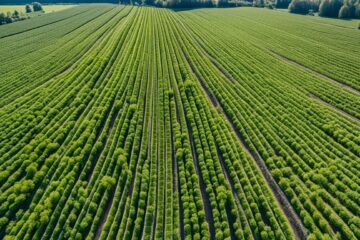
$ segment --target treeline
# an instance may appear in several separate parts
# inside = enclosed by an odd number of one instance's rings
[[[204,7],[222,7],[241,6],[245,5],[252,6],[252,0],[247,1],[239,0],[62,0],[61,3],[67,3],[71,4],[82,3],[107,3],[120,4],[143,5],[141,4],[150,5],[164,7],[179,7],[183,8]],[[7,0],[0,0],[0,5],[15,4],[25,4],[29,2],[28,0],[13,0],[15,1]],[[59,0],[43,0],[42,3],[45,4],[59,4]]]
[[[163,7],[177,8],[178,7],[184,8],[203,7],[231,7],[246,6],[274,8],[288,8],[290,13],[306,14],[315,15],[317,12],[321,17],[344,18],[360,18],[360,0],[122,0],[121,4],[134,4],[151,5]]]
[[[42,0],[41,2],[44,4],[53,4],[76,3],[119,3],[119,0],[60,0],[62,1],[56,0]],[[32,2],[28,0],[0,0],[0,5],[24,5],[30,2]]]
[[[276,7],[281,8],[288,8],[291,13],[304,14],[313,14],[318,12],[319,16],[325,17],[340,18],[356,18],[360,19],[360,0],[300,0],[292,0],[291,2],[287,0],[277,0],[281,3],[276,5]]]
[[[34,12],[43,12],[43,9],[41,4],[37,2],[33,2],[35,3],[25,5],[24,8],[25,14],[16,10],[13,13],[9,12],[6,13],[0,12],[0,25],[2,25],[15,22],[18,21],[24,20],[30,18],[28,14]]]
[[[252,1],[248,1],[228,0],[122,0],[121,3],[124,4],[147,5],[155,6],[159,7],[176,8],[184,8],[215,7],[228,7],[247,6],[251,6],[253,5]]]
[[[26,15],[15,10],[13,13],[9,12],[5,13],[1,12],[0,15],[0,25],[2,25],[18,21],[27,19],[28,17]]]
[[[346,18],[356,18],[360,19],[360,0],[93,0],[62,0],[62,3],[108,3],[136,5],[149,5],[161,7],[178,8],[214,7],[232,7],[247,6],[260,7],[289,9],[289,12],[293,13],[315,15],[317,12],[321,17]],[[18,20],[17,14],[7,13],[1,15],[0,22],[5,23]],[[27,0],[15,0],[10,2],[9,0],[0,0],[0,4],[25,4]],[[54,4],[58,3],[58,0],[44,0],[43,4]]]

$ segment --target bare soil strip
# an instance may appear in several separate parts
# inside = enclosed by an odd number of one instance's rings
[[[89,12],[89,10],[85,10],[87,11],[80,12],[73,15],[67,18],[63,18],[58,20],[52,21],[54,22],[45,23],[45,24],[30,28],[17,32],[8,34],[1,37],[0,38],[1,39],[9,37],[20,34],[36,29],[51,25],[59,22],[64,21],[79,15],[84,14],[88,12]],[[104,13],[104,14],[108,12],[108,11]]]
[[[199,186],[203,201],[205,214],[205,217],[208,223],[209,228],[210,236],[211,239],[215,239],[215,232],[214,221],[210,201],[207,195],[205,183],[204,183],[196,153],[196,149],[194,143],[192,132],[191,128],[190,123],[187,123],[188,133],[190,141],[193,158],[195,164],[195,170],[199,180]]]
[[[206,95],[213,105],[219,109],[221,113],[227,121],[236,135],[239,141],[248,154],[248,155],[252,157],[260,170],[266,181],[270,187],[280,207],[286,216],[297,239],[306,240],[308,234],[306,229],[303,225],[299,217],[291,205],[289,201],[286,196],[272,176],[266,165],[264,161],[261,157],[257,152],[252,152],[240,133],[225,112],[222,107],[220,103],[217,99],[209,90],[201,80],[201,78],[197,77]]]
[[[220,75],[224,77],[224,79],[228,80],[233,83],[235,83],[237,82],[229,72],[212,56],[210,54],[205,47],[203,47],[201,40],[200,40],[196,37],[194,37],[192,31],[191,33],[185,25],[183,29],[187,32],[189,37],[190,37],[193,42],[198,48],[213,64],[218,71]],[[193,72],[195,72],[194,70],[193,68]]]
[[[279,59],[297,67],[303,70],[321,78],[325,79],[342,87],[356,94],[360,95],[360,91],[352,87],[333,78],[327,76],[308,67],[304,65],[277,53],[273,51],[269,50],[270,54]]]
[[[230,187],[234,197],[239,209],[238,209],[237,213],[239,221],[241,222],[240,214],[241,213],[244,216],[246,216],[245,212],[240,201],[237,191],[236,191],[234,182],[232,178],[231,178],[223,159],[223,157],[217,145],[217,149],[218,155],[222,169],[223,173],[224,173],[225,177],[230,184]],[[248,226],[251,229],[247,218],[245,218]],[[253,232],[251,232],[253,238],[256,239],[257,239],[253,234]],[[240,213],[238,212],[240,211]]]
[[[203,52],[213,64],[216,68],[220,74],[221,75],[226,79],[232,81],[230,82],[235,83],[237,82],[233,77],[224,67],[219,64],[217,60],[210,55],[205,49],[206,48],[199,48],[203,50]],[[198,43],[197,41],[196,43]]]
[[[180,235],[181,239],[185,239],[184,220],[184,210],[181,198],[181,192],[180,179],[178,170],[177,161],[175,153],[175,148],[174,144],[175,140],[175,135],[173,131],[173,125],[171,121],[172,148],[172,152],[173,168],[173,187],[174,193],[176,189],[179,193],[178,197],[179,211],[179,221]],[[177,121],[180,122],[179,112],[178,107],[178,103],[176,97],[174,97],[175,105],[176,116],[172,116],[170,110],[170,114],[171,118],[176,117]],[[177,188],[174,187],[176,186]]]
[[[340,109],[327,102],[316,96],[312,94],[309,94],[308,96],[313,99],[321,103],[337,112],[346,117],[351,119],[352,120],[357,121],[355,122],[360,123],[360,119]]]
[[[158,142],[160,138],[159,129],[159,120],[160,112],[159,107],[160,109],[159,90],[158,73],[156,70],[156,57],[155,56],[152,63],[153,65],[153,69],[155,69],[152,73],[152,79],[153,83],[155,80],[156,88],[155,86],[156,94],[156,99],[152,99],[155,103],[155,110],[157,114],[156,115],[154,121],[155,129],[157,137],[156,146],[156,157],[155,161],[156,169],[156,187],[155,185],[156,191],[155,189],[156,194],[155,207],[153,221],[152,226],[151,239],[155,239],[155,235],[157,223],[158,210],[159,194],[159,159],[161,156],[159,158],[159,147],[160,149],[159,142]],[[155,52],[156,50],[156,45],[155,41],[153,45],[154,51]],[[154,30],[155,32],[155,27]]]
[[[116,190],[113,190],[110,195],[108,201],[107,199],[107,204],[106,209],[104,213],[104,215],[103,213],[99,222],[100,224],[96,232],[94,240],[95,239],[100,239],[100,236],[102,232],[104,225],[109,214],[111,208],[113,204],[114,198],[114,191]]]
[[[214,106],[217,107],[229,124],[236,135],[239,141],[248,154],[250,156],[254,159],[258,167],[261,171],[266,181],[270,187],[277,202],[280,207],[286,216],[295,235],[296,239],[300,239],[303,240],[307,239],[308,233],[301,220],[291,205],[289,201],[284,193],[276,182],[272,176],[265,163],[263,159],[261,159],[260,155],[251,151],[250,148],[223,109],[220,103],[216,97],[209,90],[203,82],[202,78],[194,68],[188,56],[186,56],[187,60],[192,71],[198,80],[202,87],[207,97]],[[190,36],[195,43],[203,50],[205,57],[209,57],[205,50],[193,39],[191,34],[189,33]],[[225,74],[221,74],[221,70],[214,64],[215,66],[223,77],[227,77]],[[227,78],[229,81],[233,82],[232,80]]]

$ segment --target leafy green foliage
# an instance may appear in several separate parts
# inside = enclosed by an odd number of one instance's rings
[[[289,6],[289,12],[293,13],[302,14],[308,14],[310,10],[314,9],[310,1],[308,0],[292,0]]]
[[[359,158],[360,130],[356,120],[359,116],[358,32],[350,29],[354,22],[298,16],[280,12],[254,8],[180,11],[157,8],[109,5],[81,6],[0,28],[0,74],[0,176],[0,239],[295,239],[295,234],[312,239],[359,239],[359,181],[357,177]]]
[[[43,7],[42,7],[41,3],[37,2],[33,2],[32,5],[34,13],[35,12],[43,11]]]
[[[322,0],[320,5],[319,8],[319,15],[325,17],[336,17],[339,15],[339,11],[341,7],[342,3],[340,0]]]

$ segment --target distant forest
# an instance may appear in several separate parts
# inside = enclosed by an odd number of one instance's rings
[[[43,4],[50,4],[69,3],[119,3],[119,1],[117,0],[60,0],[62,1],[56,0],[41,0],[40,2]],[[28,4],[32,2],[32,0],[0,0],[0,5],[9,5],[24,4]]]
[[[151,5],[160,7],[181,8],[212,7],[239,7],[241,6],[264,7],[272,9],[277,8],[281,8],[285,9],[288,8],[291,13],[314,15],[318,13],[319,16],[337,18],[355,18],[360,19],[360,0],[59,0],[42,0],[41,4],[78,3],[113,3],[140,5]],[[0,0],[0,5],[28,4],[32,2],[32,0]]]
[[[43,4],[47,4],[80,3],[112,3],[119,4],[117,3],[126,4],[140,4],[153,5],[167,7],[183,7],[187,8],[198,7],[224,7],[247,6],[252,6],[254,2],[258,0],[59,0],[37,0]],[[28,4],[34,0],[0,0],[0,5]],[[260,0],[264,2],[265,0]]]

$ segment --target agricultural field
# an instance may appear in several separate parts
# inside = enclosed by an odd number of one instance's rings
[[[43,8],[46,13],[54,12],[64,10],[75,6],[77,5],[72,5],[68,4],[70,5],[43,5]],[[4,12],[5,13],[9,12],[13,12],[16,10],[19,12],[25,12],[25,5],[0,5],[0,12]]]
[[[357,22],[293,15],[279,11],[251,8],[175,10],[161,8],[108,5],[82,5],[13,24],[0,27],[0,239],[204,239],[343,239],[347,240],[360,239],[360,31],[355,29]]]

